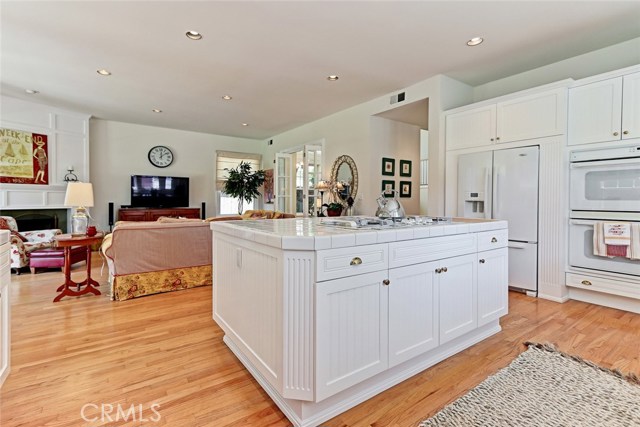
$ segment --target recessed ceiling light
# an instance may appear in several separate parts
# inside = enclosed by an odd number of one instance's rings
[[[195,40],[199,40],[202,39],[203,35],[196,31],[188,31],[187,30],[186,35],[189,39]]]
[[[158,109],[153,109],[151,110],[155,113],[162,113],[162,110]]]
[[[225,95],[221,97],[223,98],[222,99],[226,100],[230,100],[233,98],[229,95]]]
[[[25,89],[25,92],[28,94],[35,94],[39,93],[39,91],[31,89]]]
[[[110,74],[112,73],[105,69],[101,69],[97,70],[98,75],[107,76],[112,75]]]
[[[467,41],[467,45],[470,46],[476,46],[482,43],[483,42],[483,38],[479,37],[474,37]]]
[[[242,123],[242,126],[246,126],[245,127],[250,125],[247,123]]]
[[[327,78],[327,80],[331,81],[335,81],[339,79],[339,76],[335,75],[329,75]]]

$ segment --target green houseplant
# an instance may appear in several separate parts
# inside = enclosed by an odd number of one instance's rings
[[[327,210],[327,215],[330,216],[340,216],[344,207],[341,203],[333,202],[328,205]]]
[[[245,200],[248,203],[260,195],[258,189],[265,181],[265,170],[252,171],[249,163],[243,161],[235,168],[224,168],[228,173],[228,177],[224,185],[224,192],[230,196],[238,198],[238,213],[240,216],[243,212],[243,204]]]

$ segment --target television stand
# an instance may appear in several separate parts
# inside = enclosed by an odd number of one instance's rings
[[[200,208],[124,208],[118,209],[118,221],[155,221],[160,217],[182,217],[196,219],[200,219]]]

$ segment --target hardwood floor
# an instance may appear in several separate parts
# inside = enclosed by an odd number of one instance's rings
[[[60,272],[12,275],[12,372],[0,392],[0,426],[152,425],[189,426],[289,426],[288,421],[222,342],[222,333],[211,317],[211,286],[112,303],[106,295],[106,271],[100,276],[101,260],[95,255],[93,277],[100,282],[103,295],[66,298],[54,305],[55,290],[64,278]],[[640,374],[640,315],[572,301],[560,304],[512,293],[510,297],[510,314],[502,319],[503,331],[482,342],[323,424],[328,427],[351,426],[413,426],[506,365],[524,350],[523,341],[553,342],[562,350],[585,358],[607,367]],[[108,418],[100,419],[102,404],[114,407],[111,417],[115,420],[118,405],[127,412],[134,404],[135,422],[129,412],[129,422],[110,423]],[[81,278],[86,268],[83,263],[74,266],[74,277]],[[83,421],[81,412],[84,405],[84,417],[92,422]]]

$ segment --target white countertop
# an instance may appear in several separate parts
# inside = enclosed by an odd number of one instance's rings
[[[364,229],[351,229],[322,225],[318,218],[298,218],[294,219],[221,221],[212,222],[210,227],[213,231],[278,248],[290,250],[321,250],[426,238],[440,236],[488,231],[507,228],[507,221],[495,220],[471,220],[460,218],[454,218],[453,222],[448,224],[407,226],[387,228],[378,230]]]

